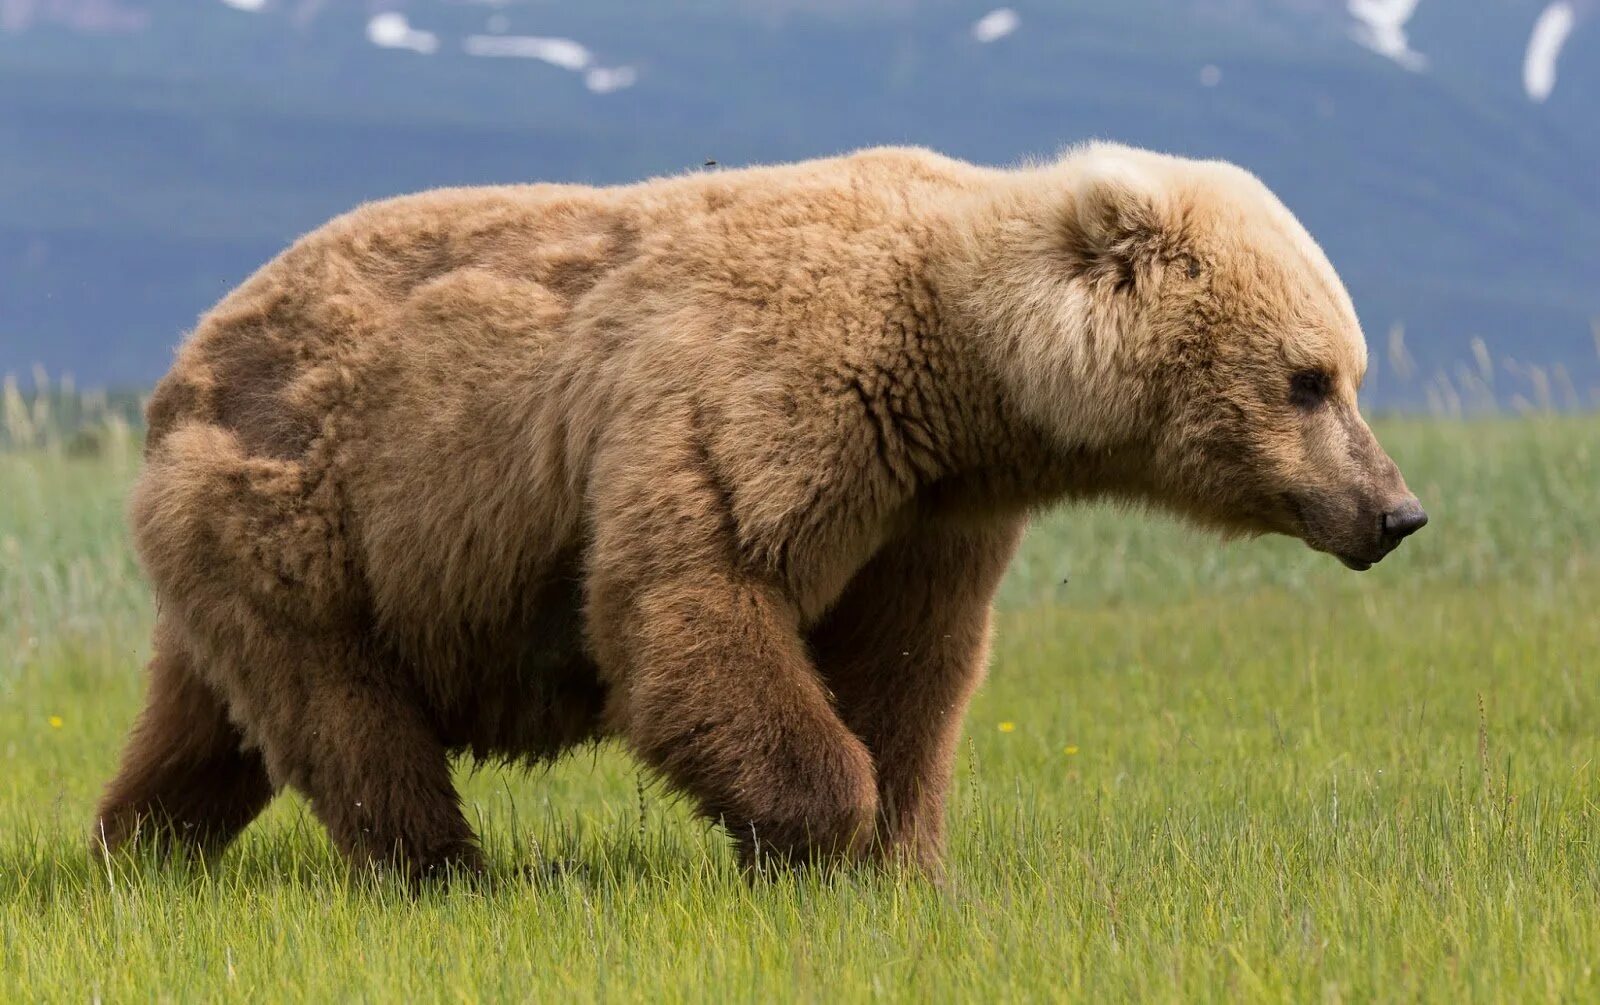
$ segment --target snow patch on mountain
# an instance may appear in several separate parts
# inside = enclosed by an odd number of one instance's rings
[[[493,58],[523,58],[539,60],[571,71],[580,71],[590,66],[593,60],[592,52],[581,44],[568,38],[512,35],[469,35],[463,41],[463,48],[469,55]]]
[[[435,33],[412,28],[404,14],[391,11],[375,15],[368,21],[366,34],[370,43],[381,48],[409,50],[426,55],[436,52],[439,46],[439,39]]]
[[[631,66],[607,67],[597,65],[594,55],[586,46],[569,38],[514,35],[478,35],[468,35],[462,42],[463,50],[470,56],[493,58],[518,58],[538,60],[566,70],[582,73],[585,85],[591,92],[605,94],[632,86],[637,80],[637,70]]]
[[[630,87],[637,81],[637,71],[631,65],[612,68],[594,67],[585,72],[585,85],[591,91],[601,95]]]
[[[1523,67],[1524,88],[1530,99],[1536,102],[1543,102],[1549,97],[1556,83],[1558,61],[1562,49],[1576,22],[1576,10],[1570,0],[1558,0],[1546,6],[1537,19],[1528,42]]]
[[[1020,25],[1020,16],[1010,8],[999,8],[988,13],[973,23],[970,30],[972,37],[980,43],[991,43],[1012,34]]]
[[[1415,73],[1426,68],[1427,60],[1425,56],[1411,48],[1405,27],[1413,15],[1420,0],[1348,0],[1347,10],[1359,23],[1351,30],[1351,35],[1358,43]]]

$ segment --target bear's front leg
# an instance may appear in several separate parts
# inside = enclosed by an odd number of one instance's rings
[[[771,580],[740,562],[725,502],[703,460],[689,452],[660,475],[668,451],[653,454],[654,465],[632,458],[606,476],[604,505],[598,506],[588,580],[587,627],[590,647],[611,689],[607,717],[641,759],[694,799],[703,814],[726,825],[746,865],[842,861],[861,857],[871,846],[877,812],[877,790],[872,759],[863,743],[843,724],[805,649],[797,608]]]
[[[811,631],[812,650],[826,682],[836,693],[841,714],[848,726],[865,741],[877,765],[880,803],[879,854],[915,865],[936,878],[942,874],[945,801],[967,703],[986,671],[991,601],[1019,540],[1024,521],[1013,519],[977,527],[925,527],[885,547],[855,578],[825,619]]]
[[[765,859],[795,863],[854,858],[870,846],[878,806],[873,767],[867,747],[842,724],[803,649],[793,609],[770,589],[725,570],[703,569],[691,576],[601,589],[600,596],[626,595],[596,606],[596,621],[617,635],[610,664],[622,679],[619,713],[624,734],[637,755],[694,798],[704,814],[723,823],[735,839],[747,866]]]

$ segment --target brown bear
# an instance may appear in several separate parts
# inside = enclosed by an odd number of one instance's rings
[[[193,852],[223,847],[286,785],[301,790],[346,855],[415,876],[482,865],[451,780],[451,755],[530,762],[612,735],[731,834],[747,861],[904,861],[937,870],[952,759],[966,703],[985,672],[991,600],[1031,511],[1058,501],[1109,497],[1161,506],[1228,533],[1285,533],[1366,569],[1426,519],[1355,407],[1366,354],[1352,302],[1316,243],[1258,180],[1239,168],[1100,144],[1021,170],[986,169],[915,149],[881,149],[795,165],[700,173],[617,188],[535,185],[436,191],[364,206],[301,239],[203,317],[149,403],[145,466],[130,506],[135,540],[159,601],[147,705],[99,809],[94,842],[113,849],[139,834]]]

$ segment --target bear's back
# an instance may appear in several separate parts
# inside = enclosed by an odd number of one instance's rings
[[[542,184],[443,189],[368,203],[317,228],[265,265],[204,316],[152,397],[148,415],[150,447],[183,420],[199,420],[233,431],[252,454],[283,458],[301,457],[323,430],[325,419],[372,373],[417,361],[425,372],[435,369],[434,353],[462,351],[461,329],[479,318],[488,328],[513,326],[507,313],[535,313],[547,337],[554,337],[571,308],[605,276],[650,246],[660,255],[700,246],[736,247],[732,234],[758,235],[815,225],[848,230],[873,228],[973,186],[986,172],[924,150],[887,148],[794,165],[702,172],[612,188]],[[443,335],[451,340],[445,346],[420,344]]]

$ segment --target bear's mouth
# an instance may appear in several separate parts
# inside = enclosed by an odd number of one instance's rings
[[[1292,493],[1284,493],[1281,498],[1292,516],[1295,527],[1293,534],[1313,550],[1334,556],[1347,568],[1359,572],[1368,571],[1393,549],[1383,547],[1381,541],[1374,541],[1371,547],[1350,548],[1349,534],[1329,534],[1325,519],[1319,519],[1314,507]]]

